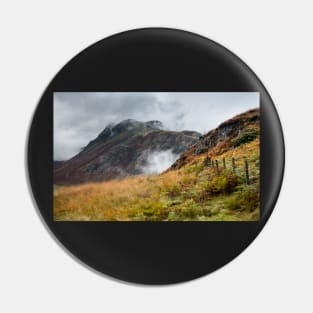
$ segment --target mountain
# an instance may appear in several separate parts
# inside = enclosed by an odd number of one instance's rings
[[[54,184],[66,185],[102,181],[134,175],[142,174],[150,154],[156,152],[168,151],[177,156],[186,151],[189,146],[198,140],[200,134],[192,131],[181,131],[181,132],[165,130],[161,122],[157,121],[142,122],[129,119],[116,124],[110,124],[78,154],[69,160],[63,162],[54,167]]]
[[[230,150],[233,150],[243,144],[253,140],[259,136],[260,118],[260,113],[259,109],[253,109],[238,115],[222,123],[218,127],[199,137],[199,139],[192,145],[189,148],[186,152],[181,155],[171,167],[171,169],[178,169],[191,162],[195,156],[204,154],[213,158],[218,156]]]

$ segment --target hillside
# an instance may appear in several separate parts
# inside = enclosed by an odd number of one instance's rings
[[[245,141],[250,141],[258,137],[260,125],[260,114],[259,109],[254,109],[238,115],[220,124],[217,128],[210,131],[206,134],[200,137],[198,141],[194,144],[172,165],[171,169],[178,169],[190,162],[191,162],[194,156],[206,153],[210,157],[215,157],[235,148]]]
[[[260,182],[259,161],[260,125],[259,110],[251,110],[226,121],[215,129],[202,136],[184,152],[178,160],[165,172],[159,175],[131,177],[99,183],[84,184],[77,186],[55,188],[54,193],[54,220],[77,220],[160,221],[255,221],[259,219],[259,186]]]
[[[128,176],[144,174],[150,154],[156,152],[169,151],[174,155],[179,155],[185,151],[190,145],[198,140],[200,134],[196,132],[188,131],[179,132],[164,130],[161,122],[157,121],[141,122],[134,120],[125,120],[115,125],[109,125],[79,153],[69,160],[58,164],[54,171],[54,183],[60,185],[70,185],[88,182],[95,182],[121,178]]]

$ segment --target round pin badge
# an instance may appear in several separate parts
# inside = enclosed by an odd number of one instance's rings
[[[28,173],[33,196],[44,222],[64,248],[84,264],[100,273],[129,282],[147,284],[169,284],[188,281],[213,272],[237,257],[259,234],[272,212],[280,190],[284,171],[284,140],[278,114],[268,93],[258,78],[246,64],[231,52],[217,43],[196,34],[175,29],[149,28],[123,32],[100,41],[84,50],[67,63],[52,80],[40,100],[31,123],[28,144]]]

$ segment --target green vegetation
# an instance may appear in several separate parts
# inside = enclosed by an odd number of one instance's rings
[[[206,191],[211,195],[225,194],[229,194],[232,193],[242,180],[241,177],[240,177],[233,173],[229,171],[226,170],[212,177],[208,180],[207,185]]]
[[[247,130],[240,134],[240,135],[234,142],[234,147],[237,147],[241,145],[252,141],[257,138],[258,134],[257,130],[253,129],[247,129]]]
[[[225,208],[229,209],[230,210],[240,210],[253,212],[254,210],[258,208],[260,199],[259,198],[259,188],[255,186],[245,186],[245,187],[235,193],[230,197],[225,200]]]

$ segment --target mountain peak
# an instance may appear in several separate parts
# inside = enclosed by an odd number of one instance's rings
[[[160,121],[156,120],[149,121],[145,122],[138,121],[134,119],[126,119],[116,124],[111,123],[107,125],[103,131],[99,134],[99,137],[104,138],[108,138],[126,131],[130,131],[136,129],[163,129],[163,125]]]
[[[157,129],[162,129],[163,127],[163,125],[161,121],[155,120],[144,122],[138,121],[134,119],[126,119],[113,126],[113,130],[130,130],[138,128]]]
[[[115,124],[112,128],[113,133],[120,133],[125,131],[129,131],[134,129],[141,128],[143,123],[133,119],[127,119],[122,121],[117,124]]]
[[[147,128],[156,129],[163,129],[164,127],[162,123],[163,122],[161,122],[157,120],[151,120],[153,121],[149,121],[145,123],[145,127]]]

